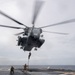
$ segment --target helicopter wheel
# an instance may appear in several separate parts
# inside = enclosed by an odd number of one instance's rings
[[[20,49],[23,49],[23,47],[20,47]]]
[[[43,37],[43,35],[40,36]]]
[[[37,50],[36,46],[34,50],[37,51]]]

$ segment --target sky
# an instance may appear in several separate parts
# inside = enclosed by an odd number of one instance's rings
[[[31,60],[30,58],[29,64],[32,65],[75,65],[75,33],[75,22],[73,22],[71,23],[65,24],[51,27],[45,28],[43,28],[43,30],[55,32],[70,33],[67,35],[63,35],[48,33],[43,32],[42,34],[44,35],[45,43],[36,51],[34,51],[34,48],[31,52],[32,52]],[[75,0],[43,0],[44,2],[44,3],[41,9],[40,13],[39,13],[35,23],[36,28],[37,27],[39,27],[56,23],[61,22],[66,20],[75,19]],[[17,36],[13,35],[19,32],[23,31],[24,30],[19,30],[8,28],[4,28],[0,27],[0,65],[22,65],[26,63],[28,63],[28,58],[27,60],[28,54],[29,52],[24,52],[18,45],[17,47],[17,42],[16,40],[18,39]],[[26,25],[30,27],[32,26],[31,22],[32,22],[33,13],[35,0],[0,0],[0,10],[4,12],[12,17],[17,20]],[[1,15],[0,16],[0,24],[12,26],[16,26],[23,27],[21,26],[9,19]]]

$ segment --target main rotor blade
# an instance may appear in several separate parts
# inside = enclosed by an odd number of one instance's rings
[[[56,32],[47,31],[43,31],[43,32],[52,33],[57,34],[68,35],[68,33],[64,33]]]
[[[68,20],[61,22],[54,24],[49,25],[41,27],[38,28],[44,28],[54,26],[62,24],[65,24],[75,22],[75,19],[70,19],[72,20]]]
[[[24,33],[25,32],[21,32],[14,35],[19,35]]]
[[[35,3],[33,16],[32,24],[34,25],[39,12],[40,12],[40,10],[44,2],[40,0],[36,0]]]
[[[0,15],[1,14],[6,17],[19,24],[20,25],[27,27],[27,26],[20,22],[16,20],[4,13],[5,12],[0,11]]]
[[[16,29],[23,29],[25,28],[18,27],[10,26],[4,25],[0,25],[0,27],[4,27]]]

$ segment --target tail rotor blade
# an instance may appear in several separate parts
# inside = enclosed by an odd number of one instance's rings
[[[32,23],[34,25],[37,17],[43,4],[44,2],[40,0],[36,0],[34,8],[33,18]]]

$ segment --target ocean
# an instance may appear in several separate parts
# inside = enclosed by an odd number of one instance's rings
[[[47,72],[28,72],[27,74],[22,72],[21,70],[15,70],[14,75],[75,75],[75,72],[73,73],[74,72],[70,72],[66,74],[67,73],[53,71]],[[75,65],[30,65],[29,68],[33,68],[37,69],[35,68],[40,69],[48,69],[46,68],[55,69],[60,69],[73,70],[75,71]],[[12,66],[16,69],[23,69],[23,67],[24,65],[0,65],[0,75],[10,75],[10,70],[11,66]]]
[[[71,70],[75,70],[75,65],[30,65],[29,68],[33,68],[44,69],[42,68],[47,69],[47,68],[54,69],[62,69]],[[0,65],[0,70],[5,69],[10,69],[11,66],[14,66],[15,69],[19,68],[23,68],[24,65]]]

